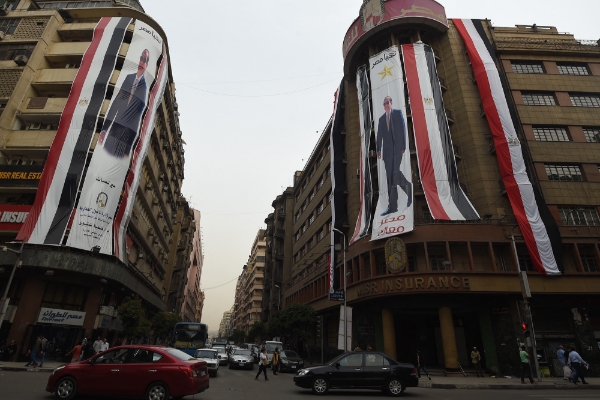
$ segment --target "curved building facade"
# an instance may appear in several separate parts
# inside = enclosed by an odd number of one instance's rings
[[[140,296],[150,318],[158,309],[179,313],[183,308],[183,290],[186,285],[195,226],[193,212],[181,194],[185,159],[174,83],[170,68],[167,35],[136,0],[102,1],[20,1],[4,1],[0,18],[0,101],[2,112],[0,116],[0,239],[9,249],[0,253],[0,290],[4,293],[14,266],[15,274],[8,291],[8,306],[0,332],[0,341],[16,339],[21,357],[25,355],[36,335],[44,334],[54,348],[69,349],[84,336],[103,336],[115,344],[122,326],[115,310],[126,297]]]
[[[442,5],[432,0],[366,0],[343,41],[344,75],[338,103],[341,119],[329,123],[303,171],[295,174],[293,214],[289,216],[293,231],[286,231],[285,240],[292,247],[291,262],[283,265],[284,305],[300,302],[313,305],[322,319],[309,346],[332,356],[338,349],[340,302],[329,300],[330,280],[339,288],[346,277],[348,305],[352,307],[351,348],[369,345],[399,360],[416,363],[416,351],[420,348],[428,365],[453,370],[469,365],[471,348],[479,348],[486,369],[511,376],[519,373],[518,348],[527,342],[521,327],[529,312],[524,308],[519,271],[526,271],[540,367],[552,375],[563,376],[555,351],[560,344],[575,346],[586,360],[600,360],[600,274],[599,229],[600,183],[598,164],[600,121],[600,48],[597,42],[579,40],[552,27],[538,26],[495,27],[489,20],[449,20]],[[400,97],[397,92],[392,108],[404,103],[408,143],[402,152],[406,183],[397,183],[400,202],[409,199],[401,235],[387,229],[386,238],[378,240],[373,233],[390,221],[391,208],[377,209],[386,175],[377,172],[379,147],[376,132],[382,129],[383,113],[390,95],[375,98],[386,72],[371,77],[360,103],[356,72],[363,66],[368,73],[382,67],[374,55],[385,61],[388,74],[395,69],[387,60],[398,55],[401,62]],[[447,207],[441,189],[431,198],[431,179],[441,185],[437,167],[445,161],[449,177],[454,170],[454,193],[462,192],[478,216],[471,218],[435,218],[435,200]],[[530,231],[526,227],[541,221],[547,226],[546,249],[556,260],[553,270],[542,255],[532,252]],[[513,195],[516,186],[522,193],[537,192],[538,221],[534,223],[522,198],[520,205]],[[514,123],[514,135],[498,143],[497,115],[505,113]],[[341,251],[335,252],[333,278],[328,272],[332,227],[340,231]],[[410,49],[429,49],[430,58],[420,60],[429,68],[411,69]],[[511,160],[510,154],[516,154],[526,168],[515,172],[516,182],[504,173]],[[489,89],[507,99],[504,109],[485,94]],[[355,233],[366,222],[372,224],[361,239]],[[450,133],[444,144],[435,143],[435,134]],[[341,195],[343,207],[337,205],[332,222],[332,203]],[[334,149],[331,134],[340,136],[342,144]],[[372,198],[368,194],[367,170],[372,180]],[[491,62],[479,69],[477,57]],[[418,94],[423,91],[433,88],[433,96]],[[492,80],[490,70],[497,70],[498,80]],[[436,145],[442,146],[444,153],[433,153]],[[365,112],[373,116],[365,125]],[[512,153],[518,144],[523,152]],[[524,188],[522,178],[532,183]],[[332,174],[336,176],[332,194]]]

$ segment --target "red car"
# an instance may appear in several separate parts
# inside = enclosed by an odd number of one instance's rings
[[[151,400],[167,400],[171,397],[177,398],[202,392],[209,388],[209,378],[207,364],[177,349],[161,346],[137,345],[129,345],[111,348],[87,360],[63,365],[54,370],[47,383],[46,391],[55,393],[56,399],[69,400],[80,394],[90,394],[102,396],[135,397]]]

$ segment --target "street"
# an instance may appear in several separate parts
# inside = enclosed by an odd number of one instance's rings
[[[298,388],[292,383],[293,373],[283,373],[276,376],[269,374],[269,381],[265,382],[262,376],[260,381],[253,380],[258,369],[255,365],[254,371],[244,370],[230,370],[225,366],[221,366],[217,378],[210,378],[210,388],[201,394],[184,398],[188,400],[194,399],[211,400],[228,400],[245,398],[250,399],[278,400],[285,399],[317,399],[310,390]],[[583,400],[600,399],[600,394],[595,390],[580,390],[574,389],[550,390],[476,390],[408,388],[402,398],[417,400],[461,400],[466,399],[505,400]],[[54,398],[53,394],[44,391],[49,373],[35,372],[22,372],[0,371],[0,399],[5,400],[49,400]],[[329,400],[344,399],[384,399],[389,397],[378,391],[352,391],[334,390],[324,397]],[[82,400],[95,399],[87,396],[77,398]]]

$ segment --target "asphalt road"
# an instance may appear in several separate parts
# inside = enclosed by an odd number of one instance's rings
[[[296,399],[313,400],[317,398],[308,390],[298,388],[293,384],[292,373],[282,373],[277,376],[269,375],[269,381],[265,381],[261,376],[261,381],[255,381],[254,377],[258,370],[257,366],[253,371],[245,370],[230,370],[221,365],[217,378],[210,378],[210,387],[206,392],[193,396],[184,397],[188,400],[194,399],[211,400],[235,400],[239,399],[262,400],[292,400]],[[466,399],[483,400],[585,400],[600,399],[600,393],[592,390],[580,390],[576,391],[558,390],[475,390],[408,388],[402,398],[413,400],[462,400]],[[0,400],[47,400],[54,399],[54,395],[44,391],[49,373],[0,371]],[[378,391],[352,391],[332,390],[324,398],[328,400],[355,399],[385,399],[389,397]],[[78,397],[82,400],[99,399],[92,397]]]

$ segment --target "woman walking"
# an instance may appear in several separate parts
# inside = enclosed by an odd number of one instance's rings
[[[265,381],[269,380],[267,376],[267,372],[268,360],[266,353],[266,349],[264,348],[263,348],[260,355],[259,369],[257,374],[255,378],[255,380],[259,380],[259,375],[260,377],[261,372],[264,372]]]
[[[272,360],[272,369],[273,375],[278,375],[279,359],[280,356],[278,348],[275,348]]]

